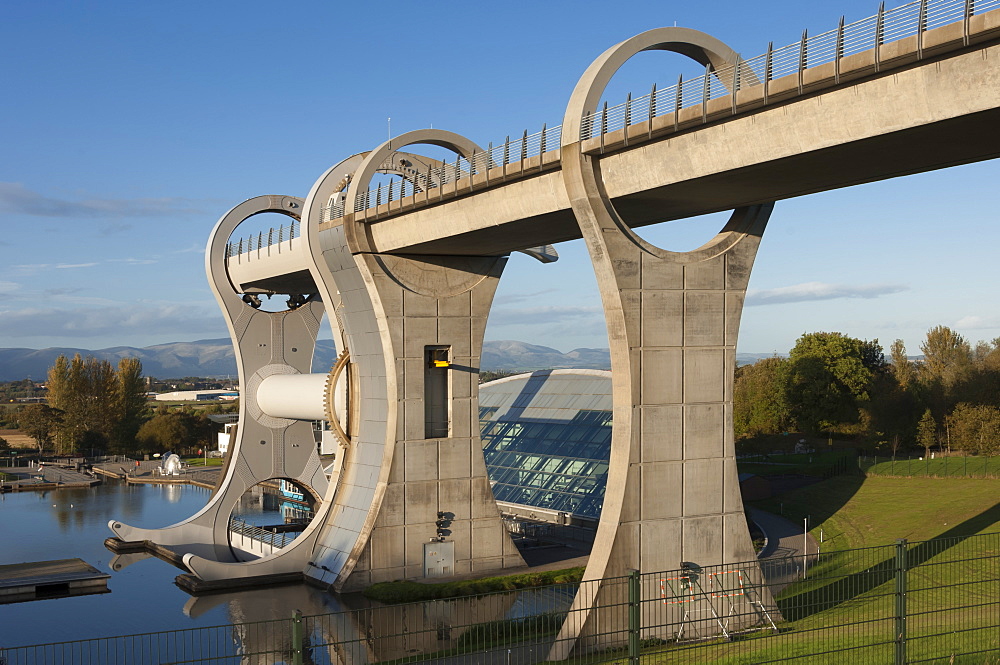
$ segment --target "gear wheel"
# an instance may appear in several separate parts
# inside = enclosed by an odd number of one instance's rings
[[[324,403],[327,420],[333,428],[340,442],[341,447],[346,448],[351,445],[351,441],[340,422],[335,406],[335,399],[336,387],[341,375],[349,366],[350,352],[346,349],[340,353],[332,367],[327,379],[324,390]],[[348,376],[348,404],[351,400],[349,388],[350,382]]]

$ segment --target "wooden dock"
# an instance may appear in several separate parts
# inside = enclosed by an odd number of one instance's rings
[[[112,575],[102,572],[80,559],[65,559],[60,560],[14,564],[0,566],[0,604],[52,598],[103,593],[108,593],[107,581]]]

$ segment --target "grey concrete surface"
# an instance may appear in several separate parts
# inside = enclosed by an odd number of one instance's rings
[[[1000,153],[1000,135],[993,130],[1000,117],[1000,9],[970,20],[970,46],[964,46],[961,21],[924,33],[923,60],[918,62],[918,40],[911,38],[844,58],[838,70],[827,65],[809,71],[800,93],[796,74],[769,82],[766,101],[763,84],[741,89],[735,101],[729,95],[711,101],[704,117],[700,107],[683,109],[676,122],[673,112],[655,119],[652,133],[643,118],[636,118],[627,147],[623,143],[623,132],[583,143],[581,151],[600,154],[609,198],[633,227],[997,157]],[[554,146],[541,169],[535,156],[527,166],[517,163],[456,185],[456,190],[475,188],[476,197],[454,195],[438,201],[417,196],[385,211],[371,227],[371,242],[379,251],[440,254],[510,251],[512,241],[524,247],[582,237],[560,183],[560,153]]]
[[[814,564],[820,545],[811,534],[805,533],[803,524],[796,524],[778,515],[750,507],[747,514],[767,536],[767,544],[760,554],[761,569],[772,594],[776,594],[793,582],[801,578],[804,570],[808,574],[808,568]]]
[[[646,49],[674,50],[714,66],[739,63],[731,49],[705,34],[671,27],[646,32],[607,49],[582,76],[567,107],[560,144],[517,164],[485,165],[444,187],[428,181],[432,161],[410,160],[399,148],[428,143],[467,157],[482,150],[468,139],[436,129],[411,132],[336,164],[315,183],[307,198],[259,196],[231,209],[214,228],[206,253],[206,270],[234,340],[243,388],[239,433],[221,485],[204,511],[171,529],[140,530],[113,521],[112,529],[126,540],[146,539],[187,552],[184,564],[205,580],[298,570],[339,591],[386,579],[475,574],[520,568],[524,563],[500,521],[485,470],[478,433],[478,369],[485,324],[508,252],[582,236],[591,255],[606,316],[613,371],[614,428],[604,510],[586,573],[592,579],[674,569],[682,562],[703,566],[754,559],[738,487],[732,429],[732,393],[736,343],[745,292],[756,253],[774,200],[1000,156],[1000,9],[759,85],[752,76],[729,95],[634,123],[618,132],[582,139],[579,126],[620,64]],[[350,353],[347,377],[352,395],[334,474],[327,484],[306,421],[262,410],[255,391],[268,376],[308,373],[322,313],[328,314],[337,347]],[[227,560],[228,512],[240,494],[258,481],[277,477],[294,478],[325,497],[309,529],[278,555],[243,563]],[[564,626],[549,658],[564,659],[578,647],[603,648],[602,636],[625,620],[596,608],[621,601],[621,589],[592,584],[574,599],[576,622]],[[263,211],[301,219],[303,248],[258,252],[247,265],[227,252],[228,237],[242,221]],[[647,244],[631,228],[723,209],[736,209],[726,227],[705,246],[679,254]],[[413,184],[414,196],[371,208],[359,205],[374,173],[398,174]],[[299,299],[284,312],[265,312],[248,306],[258,294],[272,291]],[[795,536],[786,525],[764,518],[775,535],[775,553],[793,552]],[[454,557],[433,574],[426,553],[439,534]],[[434,374],[427,352],[435,347],[445,353],[447,374]],[[329,381],[324,400],[332,413]]]

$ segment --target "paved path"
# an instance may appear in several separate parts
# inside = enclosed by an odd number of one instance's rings
[[[17,478],[18,479],[4,481],[0,484],[8,486],[16,490],[32,489],[36,487],[48,489],[52,485],[64,487],[88,487],[99,483],[100,479],[92,474],[75,470],[75,468],[67,468],[51,465],[45,465],[39,470],[37,466],[29,467],[20,467],[0,468],[1,471]]]
[[[767,536],[767,544],[760,554],[761,567],[772,593],[776,593],[802,576],[802,565],[811,565],[818,550],[818,543],[810,534],[803,535],[803,525],[798,525],[780,516],[753,508],[748,508],[748,515]]]
[[[182,469],[181,474],[176,476],[161,476],[154,472],[161,466],[161,460],[140,461],[137,467],[134,462],[129,463],[111,462],[96,464],[94,466],[115,477],[126,478],[130,483],[175,484],[195,484],[213,489],[218,480],[222,467],[218,466],[203,467],[199,466],[189,466]]]

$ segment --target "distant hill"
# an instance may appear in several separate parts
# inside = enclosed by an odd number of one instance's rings
[[[142,362],[145,375],[162,379],[192,376],[205,377],[223,377],[236,375],[235,357],[231,341],[226,338],[164,344],[141,348],[122,346],[96,350],[77,348],[50,348],[44,349],[14,348],[0,349],[0,382],[24,379],[44,380],[48,370],[60,354],[71,357],[77,353],[117,363],[120,358],[128,356],[138,357]],[[485,341],[481,366],[485,370],[526,371],[549,368],[575,368],[610,369],[609,349],[580,348],[564,353],[552,348],[513,340]],[[328,371],[337,356],[332,340],[319,340],[312,368],[317,372]],[[747,364],[772,354],[741,354],[736,357],[739,364]]]
[[[610,369],[610,357],[608,349],[577,348],[565,354],[553,348],[511,340],[485,342],[481,362],[482,369],[491,370],[528,370],[554,368],[581,368]]]
[[[43,381],[58,355],[71,357],[77,353],[109,361],[116,364],[120,358],[130,356],[140,358],[145,375],[162,379],[192,376],[203,377],[215,377],[236,376],[235,357],[231,341],[224,338],[164,344],[141,348],[122,346],[96,350],[77,348],[50,348],[38,350],[24,348],[0,349],[0,382],[29,378]],[[314,360],[315,367],[331,367],[336,355],[332,341],[322,340],[317,343],[317,351]]]

